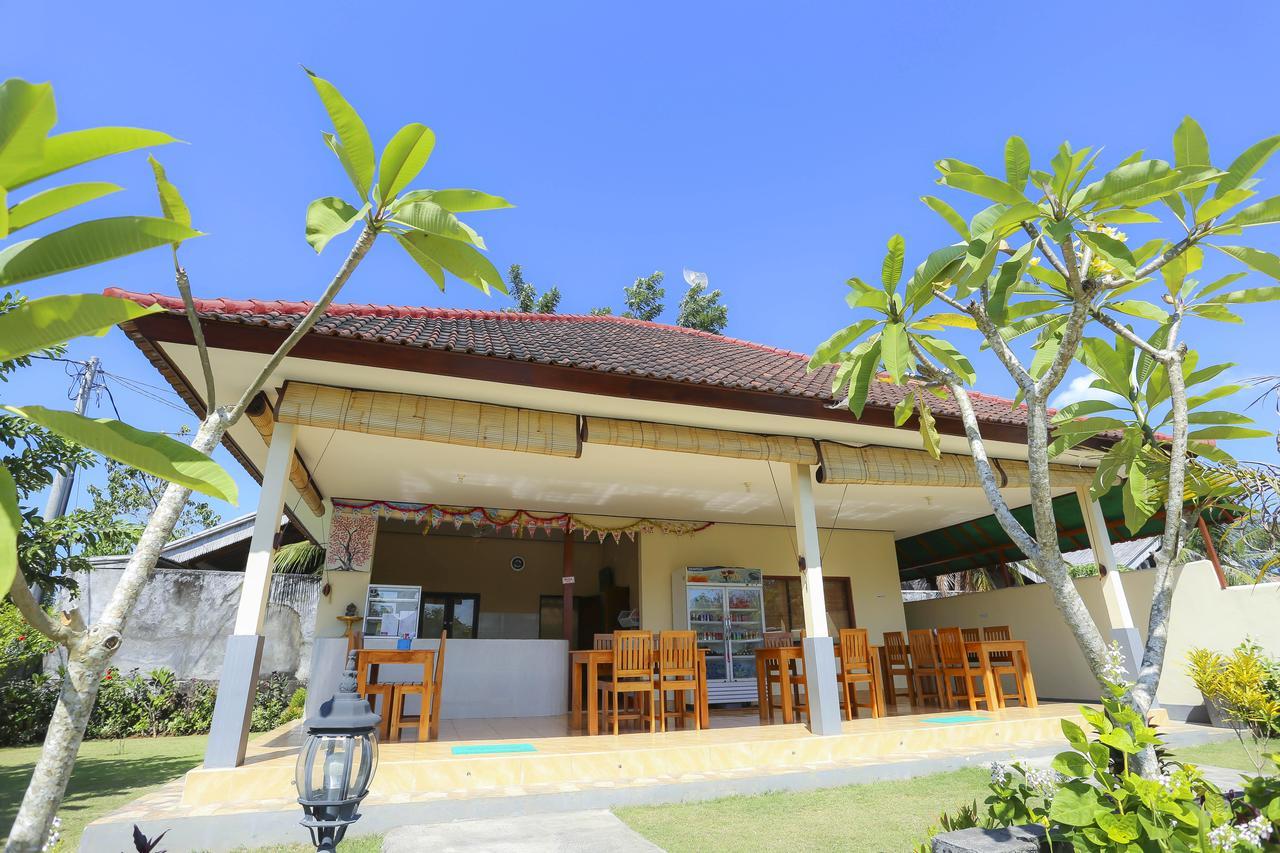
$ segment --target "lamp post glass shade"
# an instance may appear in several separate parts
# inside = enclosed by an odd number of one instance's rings
[[[296,770],[296,782],[300,803],[306,813],[301,825],[308,827],[317,850],[332,851],[342,839],[347,827],[359,818],[358,807],[367,793],[377,765],[378,747],[376,730],[381,717],[371,711],[367,702],[356,694],[355,655],[353,650],[348,657],[347,669],[335,695],[320,706],[319,713],[306,721],[307,739],[299,754]]]

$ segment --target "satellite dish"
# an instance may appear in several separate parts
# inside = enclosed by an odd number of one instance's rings
[[[684,267],[683,272],[683,276],[686,282],[691,286],[695,286],[700,285],[704,287],[708,285],[709,281],[706,273],[694,271]]]

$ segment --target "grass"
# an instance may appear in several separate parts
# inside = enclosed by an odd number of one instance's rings
[[[1249,758],[1247,752],[1235,737],[1229,739],[1176,749],[1173,755],[1179,760],[1205,765],[1211,765],[1243,771],[1253,774],[1257,774],[1257,769]],[[1272,750],[1280,749],[1280,743],[1276,743]]]
[[[910,779],[795,793],[774,793],[676,805],[615,809],[617,816],[655,844],[672,853],[703,851],[794,851],[799,838],[805,851],[907,851],[924,840],[929,827],[936,824],[941,810],[953,811],[976,799],[980,805],[988,793],[989,771],[974,768]]]
[[[86,825],[107,813],[181,775],[202,762],[207,736],[145,738],[116,741],[88,741],[83,744],[59,815],[62,821],[60,851],[72,851],[78,848],[80,836]],[[0,749],[0,833],[0,843],[5,840],[39,754],[39,746]],[[121,838],[122,849],[131,845],[127,838]]]

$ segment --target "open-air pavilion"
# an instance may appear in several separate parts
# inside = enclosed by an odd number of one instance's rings
[[[406,633],[411,648],[434,649],[446,633],[439,741],[386,744],[374,791],[377,796],[652,778],[729,768],[764,772],[818,762],[929,753],[943,743],[966,748],[1053,736],[1074,706],[1050,703],[959,716],[890,697],[883,718],[842,720],[829,635],[841,628],[866,628],[872,644],[906,628],[901,581],[1010,561],[1020,557],[991,519],[953,403],[931,400],[942,436],[942,460],[924,454],[914,420],[897,429],[892,414],[902,390],[876,382],[861,420],[833,399],[828,369],[808,373],[806,356],[731,338],[629,319],[336,304],[278,367],[259,403],[229,433],[225,445],[263,485],[235,630],[229,638],[206,765],[187,776],[186,805],[290,798],[296,732],[246,746],[248,711],[261,657],[273,547],[282,512],[326,550],[326,591],[317,612],[309,707],[333,692],[355,630],[367,649],[394,648]],[[738,635],[726,614],[723,642],[706,642],[709,730],[588,737],[570,721],[570,650],[590,648],[594,635],[628,627],[658,632],[691,625],[692,578],[724,567],[742,571],[760,591],[761,623]],[[300,303],[199,300],[197,306],[222,400],[235,397],[307,309]],[[197,350],[176,298],[114,292],[168,310],[128,323],[124,329],[196,413],[204,412]],[[1087,487],[1102,444],[1087,443],[1057,459],[1053,472],[1065,548],[1089,544],[1105,559],[1119,507],[1089,501]],[[754,651],[765,631],[801,635],[810,713],[766,727],[758,713]],[[1011,506],[1028,503],[1025,426],[1020,409],[1000,398],[974,395]],[[1137,637],[1115,572],[1102,577],[1110,629],[1130,650]],[[1032,660],[1056,650],[1032,648]]]

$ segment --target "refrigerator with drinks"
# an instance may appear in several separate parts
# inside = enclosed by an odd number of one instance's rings
[[[757,698],[755,651],[761,646],[764,626],[762,572],[756,568],[718,567],[688,567],[676,570],[672,576],[673,613],[675,628],[696,630],[699,648],[707,650],[707,674],[709,703],[714,704],[754,702]]]

